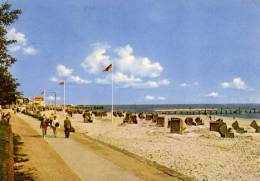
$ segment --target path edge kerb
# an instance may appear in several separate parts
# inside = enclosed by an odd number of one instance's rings
[[[7,180],[9,181],[13,181],[14,179],[14,161],[13,144],[13,134],[12,129],[10,124],[8,127],[8,136],[6,144],[6,148],[8,157],[7,161],[6,165],[7,163],[7,171],[6,169],[7,173],[6,173],[7,175]]]

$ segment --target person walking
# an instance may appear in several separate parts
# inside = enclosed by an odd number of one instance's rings
[[[53,134],[55,138],[57,134],[57,130],[56,130],[59,126],[59,121],[57,120],[55,115],[54,114],[53,119],[51,125],[52,130],[53,128]]]
[[[45,115],[44,117],[41,121],[40,125],[40,129],[42,129],[42,136],[45,137],[47,133],[47,129],[49,122],[47,118],[45,118]]]
[[[64,128],[65,138],[69,138],[70,134],[70,132],[72,125],[71,127],[71,122],[67,116],[66,119],[64,121]]]

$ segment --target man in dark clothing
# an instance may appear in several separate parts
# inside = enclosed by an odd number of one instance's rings
[[[42,129],[42,136],[45,137],[47,133],[48,121],[49,120],[44,117],[44,119],[42,119],[40,125],[40,129]]]
[[[67,116],[66,119],[64,121],[64,126],[65,138],[69,138],[71,127],[71,122],[68,118]]]

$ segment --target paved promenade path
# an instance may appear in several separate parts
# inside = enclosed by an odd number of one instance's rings
[[[33,118],[22,114],[18,114],[14,116],[13,129],[17,134],[23,134],[22,137],[29,137],[35,135],[30,139],[34,139],[31,144],[36,141],[37,143],[29,149],[30,157],[34,157],[35,153],[37,156],[37,151],[44,150],[45,154],[45,160],[44,164],[40,164],[37,168],[38,171],[43,172],[50,166],[54,170],[50,174],[56,172],[59,174],[54,174],[52,178],[47,180],[63,181],[67,180],[74,181],[80,180],[85,181],[136,181],[143,180],[156,181],[160,180],[167,181],[179,181],[180,179],[170,176],[148,165],[122,153],[102,144],[96,142],[82,135],[76,133],[69,139],[64,138],[63,132],[59,131],[57,138],[53,138],[51,129],[48,130],[47,137],[43,139],[41,136],[41,131],[39,127],[40,122]],[[57,171],[53,167],[60,167],[59,165],[65,169],[61,172],[58,168]],[[22,128],[17,127],[17,122],[21,125]],[[23,142],[27,142],[29,138],[25,138]],[[27,133],[19,129],[24,129]],[[62,178],[64,175],[65,179]]]
[[[53,180],[62,181],[76,181],[80,179],[72,170],[54,150],[38,133],[38,132],[29,125],[23,120],[16,116],[12,116],[11,122],[12,128],[13,133],[20,136],[23,143],[19,152],[19,154],[26,154],[29,160],[21,163],[16,163],[17,168],[18,167],[22,166],[22,170],[19,170],[19,172],[23,172],[27,175],[33,176],[34,179],[38,181],[55,181]]]

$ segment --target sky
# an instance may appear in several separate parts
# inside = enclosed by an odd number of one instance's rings
[[[19,61],[10,69],[21,84],[19,88],[25,96],[39,96],[42,90],[46,89],[46,97],[50,103],[53,99],[53,91],[57,92],[59,103],[63,102],[63,86],[58,84],[59,80],[66,80],[66,104],[111,104],[112,92],[112,76],[114,84],[113,92],[115,104],[155,104],[250,103],[260,103],[260,0],[165,0],[161,1],[153,0],[64,0],[60,1],[52,0],[37,1],[33,0],[8,0],[16,8],[21,8],[23,12],[18,21],[9,27],[7,37],[11,39],[16,39],[17,43],[9,48],[9,52]],[[103,68],[113,63],[113,72],[102,72]]]

